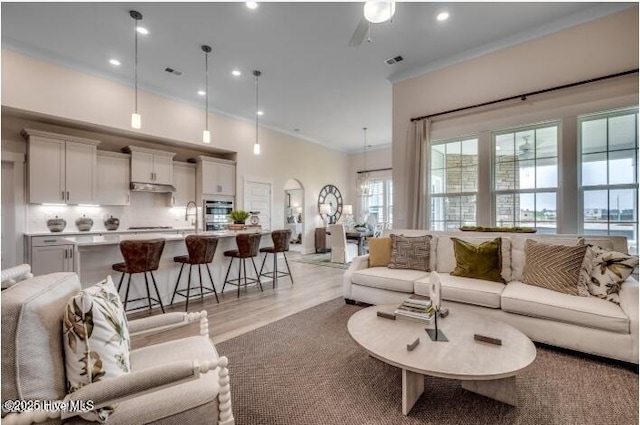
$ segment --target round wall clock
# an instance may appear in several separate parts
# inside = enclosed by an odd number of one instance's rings
[[[339,190],[336,186],[332,185],[326,185],[321,189],[318,200],[318,209],[321,214],[321,205],[325,204],[329,204],[331,212],[327,214],[330,220],[330,224],[335,224],[341,216],[343,207],[343,199],[341,194]]]

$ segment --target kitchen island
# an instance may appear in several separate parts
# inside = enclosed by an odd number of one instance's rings
[[[181,265],[173,261],[174,256],[187,255],[187,250],[184,240],[188,234],[146,233],[140,234],[83,235],[64,237],[66,241],[74,246],[75,269],[79,275],[83,288],[94,284],[105,279],[109,274],[117,287],[121,277],[120,273],[111,269],[112,264],[124,262],[119,246],[120,242],[126,240],[139,240],[162,239],[166,241],[158,270],[154,274],[163,304],[168,306],[172,296]],[[215,253],[213,262],[209,265],[217,291],[221,291],[230,259],[224,257],[224,251],[237,249],[235,236],[240,233],[260,233],[262,237],[260,247],[273,246],[269,231],[244,230],[238,231],[203,232],[198,235],[214,235],[220,239]],[[129,299],[134,299],[146,296],[146,288],[143,274],[134,274],[132,278]],[[186,288],[188,276],[188,268],[186,265],[181,280],[180,288]],[[193,286],[199,286],[199,277],[195,267],[192,273]],[[203,284],[210,286],[208,273],[203,269]],[[133,307],[145,306],[147,300],[129,304]],[[256,266],[259,270],[262,260],[262,256],[255,258]],[[254,267],[247,267],[248,275],[255,277]],[[235,286],[227,285],[226,290],[238,290]],[[126,281],[122,288],[121,297],[125,295]],[[184,297],[176,297],[176,302],[184,301]],[[237,269],[231,271],[232,276],[236,277]],[[154,292],[153,285],[150,285],[152,296]],[[263,282],[272,280],[263,278]]]

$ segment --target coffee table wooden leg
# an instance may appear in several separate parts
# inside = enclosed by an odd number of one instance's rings
[[[406,416],[423,393],[424,389],[424,375],[404,369],[402,369],[402,413]]]
[[[513,406],[517,406],[516,386],[516,376],[494,380],[462,381],[462,388],[469,391],[474,392],[487,397]]]

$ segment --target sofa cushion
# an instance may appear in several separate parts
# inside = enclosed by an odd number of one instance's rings
[[[454,249],[456,262],[456,266],[450,275],[461,277],[465,277],[503,283],[506,283],[501,274],[502,261],[501,250],[501,238],[497,238],[491,241],[483,242],[477,245],[453,237]]]
[[[427,235],[416,237],[408,237],[401,235],[391,234],[392,244],[391,260],[388,267],[394,269],[409,269],[430,272],[430,247],[432,236]]]
[[[443,300],[458,302],[482,306],[492,308],[501,308],[501,295],[505,285],[501,283],[463,277],[451,276],[453,275],[438,273],[441,283],[441,296]],[[414,285],[416,289],[415,292],[421,295],[428,295],[429,281],[429,276],[416,281]]]
[[[515,281],[506,285],[502,294],[501,307],[504,311],[561,322],[626,334],[630,332],[629,319],[618,305],[595,297],[580,297],[561,293],[544,288],[530,285],[521,282]]]
[[[522,279],[523,283],[542,287],[570,295],[578,295],[578,286],[581,275],[581,269],[585,263],[586,245],[566,246],[542,243],[531,240],[527,240],[525,244],[525,254],[526,262]]]
[[[515,235],[511,237],[511,257],[512,279],[513,280],[521,281],[524,272],[525,262],[525,244],[527,240],[532,240],[549,244],[572,246],[580,244],[584,244],[584,238],[577,236],[547,235]]]
[[[391,238],[368,238],[369,256],[369,267],[384,267],[388,266],[391,260],[392,244]]]
[[[443,274],[452,272],[456,266],[456,262],[454,249],[454,245],[452,239],[453,236],[437,236],[437,242],[435,268],[438,272]],[[512,278],[511,267],[511,247],[510,238],[506,237],[501,237],[501,242],[502,264],[501,275],[505,282],[509,282]],[[494,240],[496,236],[478,237],[473,237],[465,236],[461,233],[460,237],[456,236],[457,239],[477,245],[481,243]]]
[[[592,255],[592,261],[590,275],[587,281],[588,290],[590,294],[596,297],[619,304],[619,293],[622,284],[633,272],[638,265],[639,261],[638,257],[602,248],[598,246],[589,246],[589,250]]]
[[[77,293],[82,288],[76,273],[53,273],[24,280],[3,291],[1,296],[2,338],[1,374],[2,378],[2,399],[62,399],[66,394],[66,387],[62,336],[62,321],[64,309],[68,299]]]
[[[414,281],[422,278],[428,276],[428,272],[406,269],[392,269],[385,267],[374,267],[356,271],[352,274],[351,279],[352,283],[364,286],[383,289],[400,292],[414,293]]]
[[[109,276],[107,279],[83,290],[68,300],[64,313],[63,332],[67,386],[69,393],[73,392],[86,385],[106,379],[117,377],[130,371],[130,340],[126,316],[118,294]],[[79,415],[87,420],[105,422],[116,406],[108,406]]]

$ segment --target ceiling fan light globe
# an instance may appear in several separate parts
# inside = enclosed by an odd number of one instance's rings
[[[395,0],[370,0],[365,2],[364,7],[364,15],[367,20],[372,23],[381,23],[391,19],[395,13]]]

